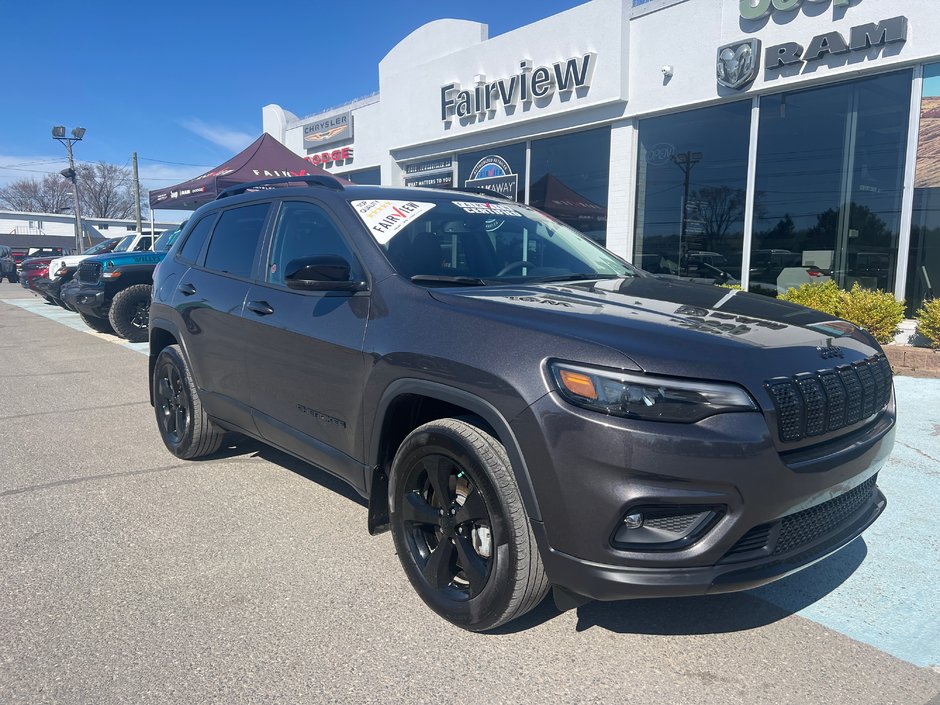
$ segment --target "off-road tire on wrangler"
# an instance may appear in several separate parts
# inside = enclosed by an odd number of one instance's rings
[[[172,345],[163,349],[157,358],[151,383],[157,423],[163,442],[171,453],[182,459],[193,459],[212,454],[221,446],[225,433],[209,419],[202,407],[193,378],[178,346]]]
[[[524,614],[540,603],[550,587],[505,449],[495,437],[463,419],[444,419],[424,424],[409,434],[401,445],[393,460],[389,480],[390,521],[395,547],[410,582],[427,605],[451,623],[471,631],[488,631]]]
[[[85,313],[79,312],[79,314],[82,320],[88,327],[97,332],[104,333],[113,334],[114,331],[108,319],[90,315]]]
[[[130,342],[144,342],[148,340],[149,311],[152,287],[150,284],[137,284],[129,287],[117,293],[113,298],[109,312],[109,320],[116,333]]]

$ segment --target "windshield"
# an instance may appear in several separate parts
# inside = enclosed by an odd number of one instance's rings
[[[636,276],[638,271],[571,228],[533,209],[515,203],[462,200],[456,193],[453,200],[433,199],[410,201],[353,201],[352,205],[400,274],[422,284],[445,283],[469,284],[514,283],[532,281],[558,281]]]
[[[89,255],[101,253],[110,251],[108,247],[114,243],[114,239],[109,239],[98,243],[89,248],[84,251],[84,254]]]
[[[153,247],[153,250],[157,252],[167,252],[183,230],[181,226],[173,230],[167,230],[160,235]]]
[[[132,234],[124,237],[115,247],[112,252],[116,253],[123,252],[127,251],[137,236]]]

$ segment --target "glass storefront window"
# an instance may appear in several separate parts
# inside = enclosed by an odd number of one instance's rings
[[[606,241],[610,150],[610,127],[596,129],[532,141],[530,157],[530,191],[529,204],[546,212],[603,245]]]
[[[379,166],[372,168],[341,174],[338,175],[358,185],[381,185],[381,171]]]
[[[920,122],[920,130],[916,165],[912,228],[906,290],[908,315],[912,315],[927,299],[933,298],[940,289],[940,63],[925,67]]]
[[[520,143],[489,148],[469,153],[458,155],[458,168],[459,188],[474,186],[488,188],[496,191],[508,198],[523,203],[525,199],[526,169],[526,143]]]
[[[841,287],[850,288],[857,281],[863,288],[894,290],[910,100],[911,72],[903,71],[831,86],[761,97],[753,242],[750,260],[750,291],[774,295],[801,284],[835,279]]]
[[[643,120],[639,124],[639,147],[635,253],[634,264],[654,274],[706,283],[738,283],[741,271],[751,105],[749,100]]]

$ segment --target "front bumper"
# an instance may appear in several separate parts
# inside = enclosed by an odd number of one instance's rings
[[[103,287],[83,284],[74,284],[62,290],[63,299],[67,306],[80,313],[97,317],[107,317],[108,311],[108,305]]]
[[[779,453],[761,413],[724,414],[691,425],[628,421],[570,407],[552,392],[511,422],[535,488],[542,521],[531,522],[551,583],[587,597],[602,600],[648,597],[695,595],[746,589],[779,579],[833,553],[857,537],[882,513],[886,502],[874,479],[893,448],[895,413],[893,402],[865,427],[813,448]],[[687,512],[714,510],[715,519],[686,542],[641,547],[618,543],[625,516],[639,507],[682,507]]]

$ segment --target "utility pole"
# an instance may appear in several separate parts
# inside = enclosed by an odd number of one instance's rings
[[[135,206],[136,224],[137,232],[140,235],[142,231],[142,223],[140,203],[140,188],[138,174],[138,165],[137,154],[135,150],[132,157],[134,182]],[[151,231],[151,237],[153,237],[153,233]]]
[[[75,248],[77,253],[83,253],[84,249],[82,241],[83,227],[81,217],[79,187],[73,157],[72,142],[82,140],[86,129],[78,126],[71,131],[72,137],[66,137],[66,128],[62,126],[54,126],[52,130],[52,137],[66,146],[68,155],[69,167],[61,171],[60,174],[71,181],[73,186],[73,208],[75,215]]]
[[[682,214],[679,243],[679,273],[681,277],[682,270],[683,254],[682,250],[684,242],[687,246],[687,228],[690,182],[690,176],[692,168],[703,159],[703,152],[696,152],[688,151],[680,154],[673,155],[670,159],[684,172],[684,188],[682,206]],[[686,268],[688,267],[687,258],[686,259]]]

